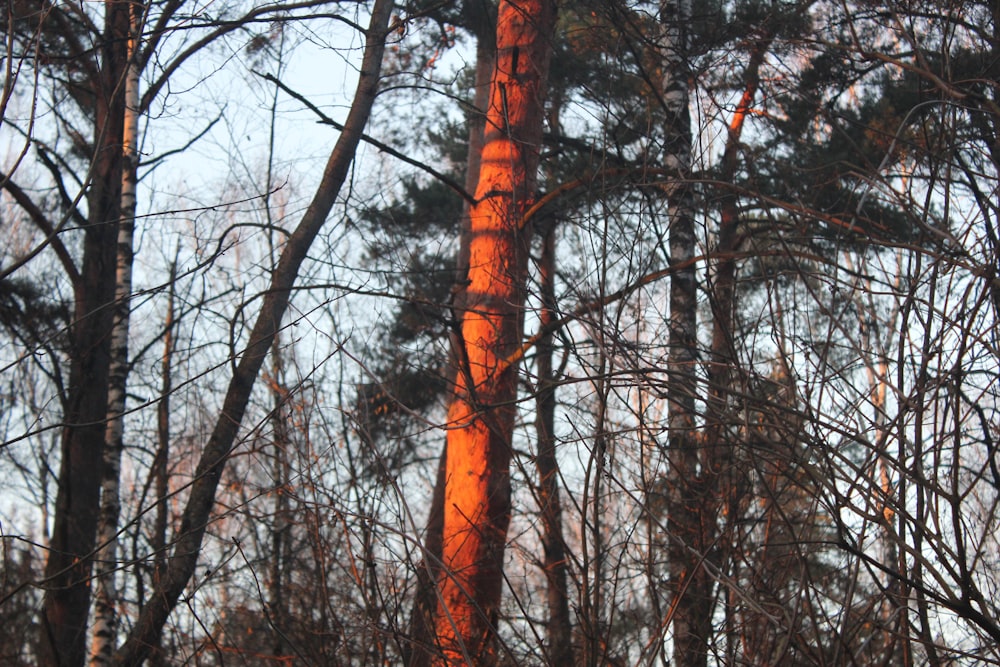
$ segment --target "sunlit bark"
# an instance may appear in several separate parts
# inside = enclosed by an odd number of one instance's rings
[[[543,121],[543,103],[556,10],[551,0],[500,3],[497,25],[497,61],[491,89],[476,201],[470,212],[469,270],[461,328],[462,357],[450,410],[445,468],[442,537],[442,570],[438,582],[439,604],[433,621],[440,653],[436,665],[480,664],[490,659],[503,579],[503,559],[510,514],[510,480],[511,442],[515,413],[517,365],[504,363],[518,348],[521,333],[530,231],[521,221],[534,196]]]
[[[447,458],[446,445],[440,457],[435,486],[428,517],[423,546],[424,556],[417,573],[417,587],[410,619],[409,641],[405,646],[404,662],[410,667],[427,667],[436,651],[434,647],[434,614],[437,602],[436,583],[440,574],[444,495],[444,477]],[[463,14],[469,28],[476,38],[476,58],[472,108],[469,113],[467,161],[464,188],[467,193],[475,193],[478,184],[486,124],[486,112],[489,103],[491,82],[495,66],[495,49],[496,17],[491,4],[480,0],[467,0],[463,6]],[[469,216],[471,205],[467,201],[463,207],[456,271],[456,280],[452,296],[452,309],[456,314],[464,311],[471,239]],[[452,336],[451,376],[456,376],[459,368],[458,359],[463,357],[461,340],[457,333]]]

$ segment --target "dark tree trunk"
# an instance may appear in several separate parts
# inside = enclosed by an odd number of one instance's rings
[[[122,145],[124,118],[123,83],[128,60],[129,4],[110,1],[105,3],[105,23],[100,50],[100,68],[95,85],[95,135],[88,194],[88,217],[84,231],[81,275],[75,290],[74,320],[71,329],[70,376],[61,447],[61,457],[53,529],[47,564],[38,663],[47,667],[82,667],[86,660],[87,624],[91,598],[91,577],[99,513],[111,354],[111,337],[114,309],[118,228],[121,215]]]
[[[536,465],[539,479],[538,497],[542,526],[543,568],[546,576],[548,617],[546,622],[547,634],[546,657],[549,665],[571,665],[573,660],[572,629],[568,599],[568,571],[562,523],[562,510],[559,488],[559,467],[556,455],[556,440],[554,432],[556,400],[556,379],[553,369],[553,326],[555,322],[555,226],[551,224],[544,234],[539,271],[542,306],[539,323],[542,333],[537,346],[537,375],[536,417],[537,447]]]

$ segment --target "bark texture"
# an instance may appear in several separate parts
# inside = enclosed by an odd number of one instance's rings
[[[118,527],[120,512],[119,485],[124,434],[124,419],[129,361],[128,347],[133,255],[133,238],[136,209],[138,158],[139,83],[140,73],[138,50],[145,8],[141,2],[131,2],[130,7],[130,35],[128,43],[128,62],[125,78],[125,100],[122,148],[121,218],[118,229],[115,302],[113,321],[103,479],[101,485],[101,506],[98,527],[97,569],[95,579],[95,604],[90,663],[92,667],[101,667],[110,664],[117,627],[117,597],[116,574],[118,567]]]
[[[669,587],[673,600],[673,663],[682,667],[706,667],[711,630],[714,581],[704,566],[704,560],[713,546],[716,519],[703,472],[703,459],[706,455],[696,413],[696,398],[698,394],[697,361],[697,297],[696,274],[693,262],[696,246],[693,212],[693,192],[687,179],[690,172],[692,150],[687,27],[691,17],[691,0],[664,0],[660,5],[663,28],[663,77],[662,96],[666,117],[664,166],[678,175],[666,188],[669,222],[669,251],[671,264],[669,342],[668,364],[670,379],[667,393],[669,409],[669,466],[668,479]]]
[[[538,491],[537,496],[542,527],[543,567],[547,583],[546,657],[549,665],[571,665],[573,659],[572,626],[569,608],[568,571],[566,548],[563,535],[563,519],[559,485],[560,474],[556,450],[555,423],[557,377],[553,369],[555,310],[555,224],[550,224],[544,235],[539,270],[542,310],[539,319],[539,328],[543,333],[537,344],[537,363],[536,414]]]
[[[423,560],[417,573],[417,586],[409,628],[409,641],[404,647],[404,663],[410,667],[427,667],[435,654],[433,618],[437,602],[436,583],[440,574],[444,495],[447,448],[443,447],[439,461],[437,475],[423,543]],[[467,160],[464,188],[467,193],[475,193],[479,177],[491,83],[495,66],[495,47],[496,17],[489,3],[482,0],[467,0],[462,7],[468,27],[476,37],[476,59],[472,109],[469,113],[469,124]],[[463,206],[463,215],[456,268],[456,280],[452,296],[453,313],[464,312],[470,243],[469,202]],[[453,334],[451,342],[451,376],[457,375],[463,353],[460,337]]]
[[[534,196],[543,124],[543,105],[556,12],[552,0],[503,1],[498,9],[496,65],[491,88],[476,200],[469,214],[469,265],[464,310],[461,314],[461,352],[455,392],[449,411],[449,427],[444,475],[441,573],[438,579],[438,603],[433,622],[440,653],[433,662],[438,665],[483,664],[491,661],[503,576],[503,560],[510,513],[510,480],[511,442],[515,412],[517,365],[508,361],[518,349],[521,334],[530,232],[522,219]]]

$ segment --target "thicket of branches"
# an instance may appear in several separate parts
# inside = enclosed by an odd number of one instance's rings
[[[145,0],[72,3],[8,2],[2,13],[4,83],[0,100],[0,443],[0,663],[12,665],[570,665],[1000,665],[1000,462],[995,451],[1000,434],[1000,10],[996,2],[766,0],[637,2],[532,0],[221,2]],[[482,517],[467,509],[459,474],[482,477]],[[489,465],[480,475],[462,467],[463,441]]]

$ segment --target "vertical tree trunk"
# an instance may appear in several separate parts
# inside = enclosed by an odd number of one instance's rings
[[[133,236],[136,208],[138,157],[139,82],[140,68],[138,54],[145,6],[138,2],[131,2],[130,7],[130,37],[128,41],[128,62],[125,79],[125,100],[122,154],[121,217],[118,230],[115,304],[111,346],[108,403],[98,535],[97,569],[95,580],[95,606],[91,661],[93,667],[108,665],[113,651],[117,624],[117,590],[115,581],[118,549],[117,535],[120,512],[119,485],[123,443],[127,377],[130,300],[132,286]]]
[[[377,93],[386,36],[393,5],[392,0],[375,0],[367,31],[359,81],[353,102],[339,139],[329,157],[322,179],[310,204],[284,246],[245,349],[228,386],[221,413],[199,460],[171,555],[155,587],[123,646],[114,655],[114,665],[139,665],[157,644],[165,623],[196,568],[199,553],[215,502],[216,490],[226,463],[237,441],[238,431],[257,377],[281,324],[299,270],[314,240],[323,226],[346,179]]]
[[[580,599],[579,626],[583,640],[581,662],[587,667],[601,667],[609,663],[609,637],[610,627],[607,621],[607,597],[605,587],[610,569],[605,567],[608,558],[607,543],[608,522],[604,521],[609,496],[607,483],[608,447],[609,441],[607,431],[610,384],[607,373],[609,364],[602,313],[594,332],[597,341],[595,353],[598,359],[592,381],[594,400],[593,446],[587,464],[584,485],[587,489],[583,497],[580,529],[586,542],[581,562],[583,577]],[[601,248],[602,266],[600,273],[599,299],[603,300],[607,275],[606,248]]]
[[[442,448],[423,544],[423,560],[417,572],[417,589],[414,599],[409,631],[409,640],[405,648],[404,663],[410,667],[427,667],[435,654],[433,618],[437,603],[436,583],[440,575],[442,533],[443,529],[445,474],[447,447]],[[473,90],[473,107],[469,113],[467,162],[464,188],[467,193],[475,193],[479,178],[486,123],[486,113],[490,98],[490,88],[495,66],[495,53],[496,16],[492,10],[492,3],[481,0],[467,0],[463,6],[463,17],[476,39],[476,59]],[[456,264],[456,280],[452,296],[452,311],[457,314],[464,312],[471,240],[469,216],[471,206],[466,202],[463,206],[463,216],[459,233],[459,246]],[[452,378],[458,375],[462,355],[460,337],[456,332],[451,341],[451,366]]]
[[[546,577],[547,617],[546,621],[547,645],[547,663],[551,665],[571,664],[574,658],[572,624],[569,608],[568,569],[563,527],[563,515],[560,494],[560,471],[556,451],[555,423],[557,378],[553,368],[555,324],[557,319],[555,281],[557,263],[556,252],[556,233],[558,221],[554,216],[543,224],[541,253],[538,265],[538,276],[541,305],[538,324],[541,335],[538,341],[536,359],[537,384],[535,401],[537,450],[536,465],[539,479],[537,496],[542,522],[543,569]],[[562,91],[555,95],[551,89],[547,109],[549,131],[556,136],[562,135],[561,119],[564,97]]]
[[[90,583],[99,511],[111,356],[111,333],[114,309],[117,234],[121,212],[122,148],[124,113],[123,79],[128,60],[129,4],[110,0],[105,3],[105,22],[100,51],[100,72],[95,87],[95,134],[88,195],[88,220],[84,230],[81,284],[75,295],[74,319],[71,331],[71,361],[68,402],[64,416],[59,477],[52,538],[47,563],[39,653],[39,664],[54,667],[82,667],[86,661],[87,623],[90,605]]]
[[[496,15],[485,0],[468,0],[464,6],[465,18],[476,37],[476,60],[474,77],[473,108],[469,113],[467,164],[464,188],[467,193],[474,194],[478,188],[487,121],[487,111],[490,100],[491,84],[496,64]],[[465,293],[465,281],[468,277],[471,226],[469,221],[470,205],[466,202],[463,207],[463,217],[457,264],[459,274],[455,306],[456,310],[461,310]]]
[[[543,333],[537,345],[537,367],[536,426],[538,445],[536,464],[539,480],[538,500],[542,524],[543,566],[547,583],[547,606],[548,610],[546,659],[549,665],[571,665],[573,660],[572,631],[568,600],[568,575],[562,525],[562,513],[559,489],[559,471],[554,430],[556,401],[556,380],[553,370],[553,334],[551,329],[555,319],[555,225],[551,223],[544,236],[539,271],[542,308],[539,320],[539,328]]]
[[[664,74],[662,94],[667,126],[665,136],[665,166],[675,172],[667,191],[669,223],[669,255],[674,270],[671,276],[668,368],[670,379],[668,390],[669,418],[668,527],[669,539],[669,584],[674,601],[673,623],[674,663],[680,667],[704,667],[707,663],[713,582],[700,561],[711,547],[715,516],[709,511],[700,462],[700,441],[695,410],[698,388],[696,368],[697,321],[696,277],[693,261],[696,248],[692,204],[692,190],[687,180],[690,170],[692,144],[689,105],[689,67],[687,57],[687,27],[691,14],[690,0],[664,0],[660,6],[664,35]]]
[[[701,474],[704,486],[702,511],[705,517],[703,545],[715,544],[704,555],[705,561],[717,570],[727,569],[732,543],[728,532],[721,535],[718,522],[727,519],[734,522],[740,513],[740,496],[733,467],[735,443],[728,433],[735,417],[729,412],[730,397],[740,389],[733,387],[733,370],[735,363],[734,324],[737,301],[736,284],[736,257],[740,217],[737,198],[734,188],[739,165],[740,145],[746,118],[751,111],[760,81],[760,70],[772,41],[772,37],[763,37],[753,45],[743,76],[743,92],[728,126],[728,135],[721,162],[720,182],[725,189],[720,196],[720,219],[710,281],[708,285],[712,319],[712,336],[707,374],[703,447],[701,451]],[[726,618],[732,620],[736,596],[727,596]],[[769,656],[753,656],[766,664]],[[704,648],[707,657],[707,644]]]
[[[502,1],[497,19],[497,61],[490,93],[485,139],[475,204],[470,212],[470,242],[468,284],[461,323],[462,355],[454,396],[449,410],[442,531],[442,571],[438,579],[439,602],[434,619],[435,635],[443,653],[434,661],[440,665],[483,664],[491,659],[503,578],[502,570],[510,507],[509,471],[515,410],[517,365],[509,361],[520,342],[530,231],[521,222],[534,194],[542,133],[544,97],[556,11],[553,0]]]
[[[161,397],[157,406],[157,450],[152,466],[151,475],[154,481],[154,489],[156,501],[150,545],[154,555],[154,587],[166,571],[167,529],[169,521],[169,468],[171,437],[170,423],[172,390],[172,368],[174,348],[175,299],[177,260],[171,263],[167,308],[165,319],[163,353],[161,361]]]
[[[271,551],[268,584],[268,600],[269,620],[274,629],[273,655],[282,660],[292,651],[285,640],[290,616],[285,582],[289,577],[288,569],[291,564],[291,515],[289,503],[290,477],[289,451],[292,445],[288,425],[290,414],[288,403],[289,392],[285,383],[285,367],[279,339],[277,337],[271,353],[272,361],[271,394],[273,406],[270,418],[273,429],[273,454],[271,475],[274,482],[275,493],[274,508],[274,523],[271,527]]]
[[[175,346],[174,330],[176,323],[175,309],[177,266],[177,257],[170,265],[164,332],[163,351],[161,361],[161,382],[160,397],[157,407],[157,448],[149,473],[155,499],[152,527],[149,543],[153,558],[153,569],[152,584],[155,590],[165,575],[167,560],[167,530],[169,522],[169,465],[171,450],[171,430],[170,426],[172,387],[172,369]],[[167,664],[159,637],[157,644],[150,648],[150,656],[147,664],[157,667]],[[139,608],[140,614],[145,599],[142,573],[136,573],[138,597],[141,603]]]

